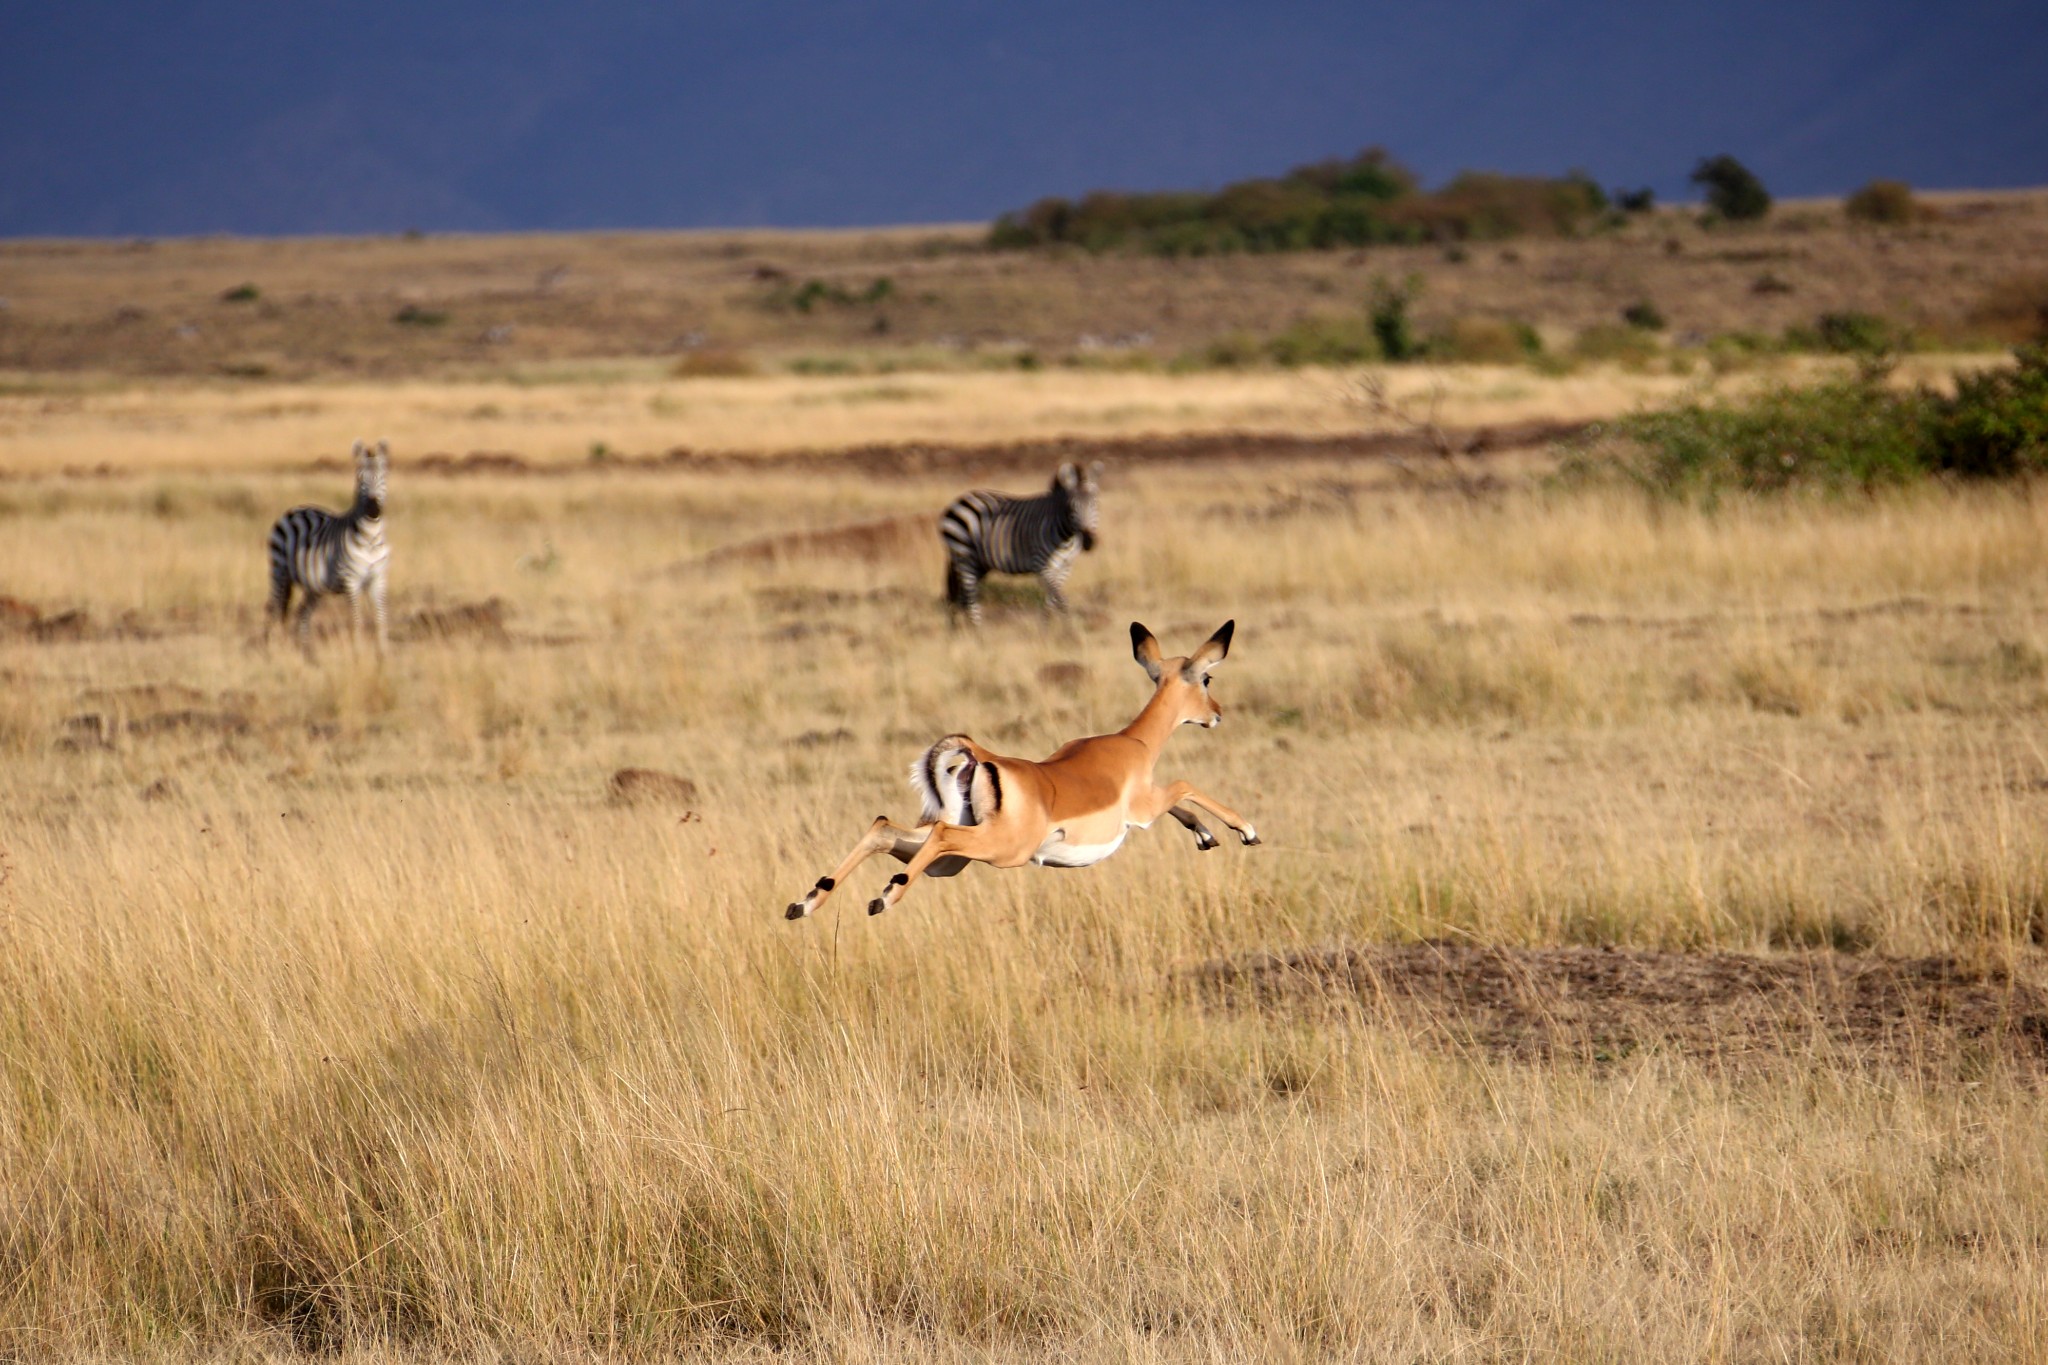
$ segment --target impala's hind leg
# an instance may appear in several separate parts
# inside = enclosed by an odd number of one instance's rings
[[[787,906],[786,918],[792,920],[807,916],[824,903],[839,883],[869,858],[879,853],[886,853],[904,862],[910,861],[926,843],[935,826],[927,825],[910,831],[897,826],[884,817],[878,816],[867,832],[831,875],[820,878],[803,899]]]
[[[1256,845],[1262,842],[1252,824],[1240,814],[1209,796],[1184,783],[1175,783],[1176,788],[1184,788],[1179,799],[1209,812],[1236,832],[1244,846]]]
[[[909,861],[905,871],[892,876],[883,893],[868,904],[868,914],[875,915],[899,902],[914,881],[925,875],[951,876],[969,861],[985,862],[998,866],[1013,867],[1028,862],[1029,848],[1019,851],[1014,834],[992,825],[960,826],[939,822],[929,827],[930,834]]]
[[[1197,849],[1204,851],[1211,850],[1217,846],[1217,841],[1209,829],[1186,806],[1176,805],[1165,812],[1185,827],[1194,835]]]

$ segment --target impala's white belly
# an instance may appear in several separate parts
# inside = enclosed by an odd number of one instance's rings
[[[1127,825],[1112,841],[1098,844],[1074,844],[1065,842],[1062,835],[1056,835],[1047,839],[1033,856],[1032,861],[1041,866],[1070,868],[1088,866],[1104,860],[1118,850],[1129,832]]]

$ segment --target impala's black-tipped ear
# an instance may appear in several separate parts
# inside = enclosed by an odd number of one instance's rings
[[[1140,623],[1133,621],[1130,626],[1130,631],[1134,658],[1145,670],[1150,678],[1156,683],[1160,679],[1162,651],[1156,639],[1150,631]]]
[[[1190,656],[1188,667],[1192,672],[1205,673],[1227,657],[1234,630],[1234,618],[1222,626]]]

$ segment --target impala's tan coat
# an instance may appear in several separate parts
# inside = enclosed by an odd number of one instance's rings
[[[1137,622],[1130,626],[1134,655],[1156,684],[1155,694],[1132,722],[1114,734],[1074,740],[1038,762],[991,753],[964,735],[950,735],[934,744],[913,768],[913,785],[925,797],[922,822],[907,830],[880,816],[838,867],[786,911],[789,919],[804,917],[824,903],[840,882],[871,856],[884,852],[908,864],[868,906],[871,915],[894,905],[921,875],[949,876],[973,860],[1000,866],[1088,866],[1115,853],[1132,827],[1146,828],[1162,815],[1170,815],[1194,833],[1199,849],[1214,848],[1216,841],[1190,807],[1207,811],[1231,827],[1246,846],[1261,842],[1253,826],[1238,813],[1183,781],[1156,784],[1153,771],[1169,737],[1183,723],[1214,728],[1223,714],[1209,692],[1209,673],[1227,656],[1235,622],[1227,622],[1189,657],[1166,659],[1151,632]]]

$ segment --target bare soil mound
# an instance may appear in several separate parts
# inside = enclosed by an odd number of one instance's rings
[[[2002,974],[1972,971],[1950,958],[1896,958],[1821,952],[1777,956],[1572,947],[1524,949],[1434,941],[1344,948],[1213,962],[1193,973],[1199,991],[1224,1004],[1262,1008],[1348,1007],[1448,1045],[1531,1061],[1558,1055],[1609,1063],[1646,1048],[1721,1063],[1780,1056],[1948,1068],[1968,1059],[2004,1058],[2034,1070],[2048,1069],[2048,992]]]
[[[608,783],[609,798],[615,805],[644,805],[655,804],[693,806],[699,802],[699,788],[691,779],[656,770],[640,768],[622,768],[612,774]]]
[[[760,563],[799,558],[851,558],[867,562],[921,553],[937,544],[936,518],[918,515],[894,517],[758,538],[715,549],[700,558],[673,566],[672,572],[743,563]]]
[[[471,639],[504,644],[508,638],[505,624],[506,608],[501,598],[493,597],[484,601],[459,603],[448,606],[424,608],[411,614],[398,623],[392,634],[394,639],[401,641]]]

